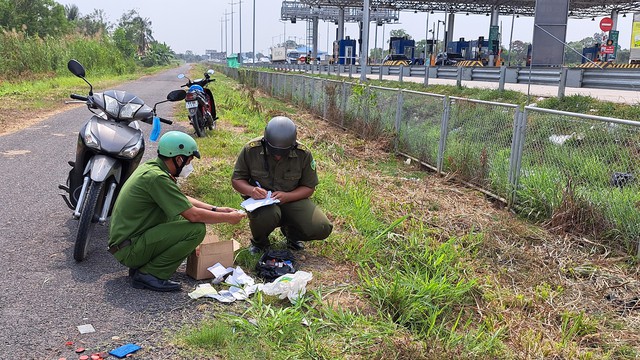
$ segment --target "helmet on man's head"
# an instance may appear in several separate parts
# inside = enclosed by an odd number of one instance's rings
[[[283,116],[278,116],[271,119],[265,128],[264,137],[269,152],[275,155],[283,156],[288,154],[288,152],[296,146],[297,130],[296,126],[290,118]]]
[[[196,141],[188,134],[178,131],[169,131],[161,137],[158,143],[158,154],[168,158],[172,158],[178,156],[194,156],[200,159],[200,155]]]

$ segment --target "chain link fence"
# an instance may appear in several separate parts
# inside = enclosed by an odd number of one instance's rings
[[[630,252],[640,239],[640,187],[636,178],[640,165],[640,124],[636,122],[543,109],[526,106],[523,118],[523,136],[515,199],[515,205],[519,211],[535,221],[546,222],[552,227],[562,230],[590,234],[602,239],[621,240]]]
[[[527,107],[522,111],[514,105],[372,86],[344,81],[336,81],[296,74],[284,74],[224,68],[223,72],[244,84],[261,88],[278,97],[308,109],[316,115],[368,139],[388,138],[397,152],[418,160],[426,166],[472,185],[505,202],[530,219],[559,230],[590,235],[597,238],[620,241],[629,251],[640,250],[640,184],[636,178],[640,167],[640,124],[632,121]]]

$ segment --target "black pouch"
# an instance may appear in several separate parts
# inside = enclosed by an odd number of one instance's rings
[[[287,250],[267,250],[261,257],[256,266],[257,276],[269,282],[270,282],[283,275],[296,272],[295,258],[291,251]]]

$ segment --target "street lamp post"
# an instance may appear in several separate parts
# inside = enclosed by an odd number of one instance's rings
[[[446,27],[446,22],[441,20],[438,20],[437,31],[436,38],[438,42],[439,40],[439,28],[441,23],[445,25]],[[436,56],[437,56],[439,49],[439,45],[437,45],[436,48]]]
[[[253,0],[253,35],[252,40],[253,38],[252,50],[254,58],[254,60],[256,56],[255,49],[255,0]]]
[[[233,13],[234,15],[234,5],[238,3],[232,2],[228,4],[232,5],[231,6],[231,48],[231,52],[233,55],[234,51],[234,36],[233,32],[234,28],[233,22],[234,18]]]
[[[242,6],[242,1],[238,1],[239,11],[239,52],[241,55],[242,51],[242,10],[241,12]]]

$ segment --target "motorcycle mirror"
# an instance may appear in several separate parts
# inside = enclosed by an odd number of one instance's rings
[[[186,91],[181,89],[179,90],[175,90],[170,92],[167,96],[167,100],[170,101],[180,101],[185,99],[186,97]]]
[[[75,59],[71,59],[68,63],[68,68],[71,73],[78,77],[83,78],[85,77],[85,70],[83,66],[76,60]]]
[[[185,78],[185,75],[182,73],[181,73],[177,75],[177,78],[180,79]]]

